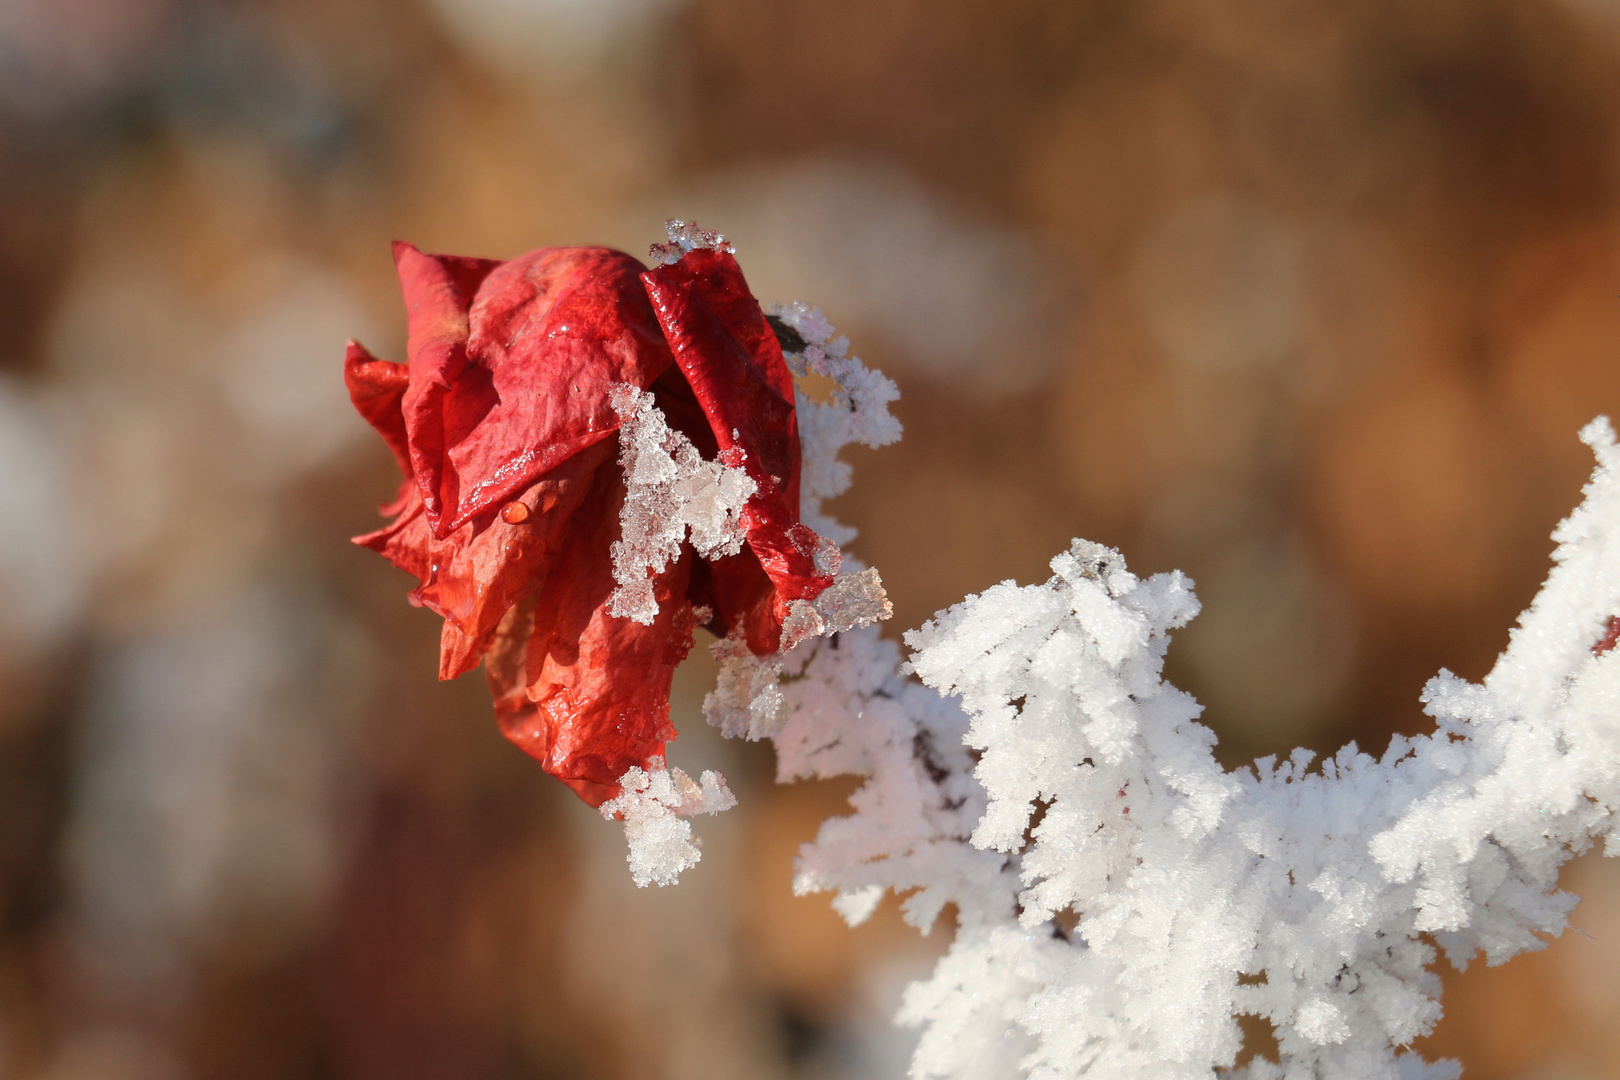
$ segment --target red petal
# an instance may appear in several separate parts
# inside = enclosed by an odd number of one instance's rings
[[[416,591],[420,601],[446,617],[441,643],[441,679],[455,678],[476,666],[496,624],[514,602],[540,588],[548,578],[572,530],[579,528],[572,516],[594,486],[603,464],[611,461],[617,444],[603,441],[570,458],[519,495],[517,501],[529,509],[528,517],[513,525],[497,514],[476,534],[477,522],[462,526],[439,549],[437,578]]]
[[[743,551],[737,555],[717,560],[712,566],[712,579],[717,609],[726,620],[728,632],[732,628],[742,626],[749,649],[759,655],[766,655],[778,649],[784,611],[773,583],[751,551]]]
[[[384,513],[395,513],[395,520],[383,529],[353,538],[352,542],[381,554],[397,567],[425,582],[429,576],[432,559],[431,547],[433,539],[427,524],[419,491],[415,484],[408,481],[403,486],[400,500],[383,508]],[[419,603],[413,591],[411,597],[412,603]]]
[[[440,538],[499,506],[576,453],[615,434],[619,422],[609,403],[610,387],[620,382],[647,388],[672,361],[637,275],[643,267],[632,256],[602,248],[546,248],[500,264],[427,256],[406,245],[399,252],[400,274],[411,310],[411,386],[404,403],[414,474],[422,488],[429,522]]]
[[[445,509],[444,474],[447,414],[450,419],[476,410],[476,400],[487,397],[487,376],[481,380],[476,371],[470,379],[462,380],[467,366],[468,313],[478,285],[499,263],[492,260],[426,255],[408,243],[395,242],[394,255],[407,310],[408,331],[409,385],[402,402],[412,470],[421,491],[428,522],[442,538],[446,531],[441,520]]]
[[[416,576],[421,584],[409,595],[412,603],[430,608],[446,620],[441,637],[440,679],[455,678],[476,666],[497,623],[513,603],[541,587],[565,544],[573,515],[593,487],[597,470],[611,459],[615,444],[604,442],[586,449],[531,485],[517,497],[531,512],[518,524],[509,523],[497,514],[487,521],[466,524],[443,540],[435,538],[427,524],[420,496],[413,484],[394,524],[354,541],[379,552],[400,568]]]
[[[616,539],[624,488],[616,476],[611,483],[599,482],[587,504],[579,509],[565,550],[532,606],[521,605],[497,634],[486,668],[497,700],[498,717],[507,736],[595,806],[617,792],[622,773],[663,753],[664,743],[677,734],[669,722],[669,691],[674,670],[692,646],[693,614],[686,597],[689,561],[681,558],[653,583],[660,610],[651,627],[611,615],[608,610],[613,586],[609,545]],[[524,620],[532,629],[521,670],[516,664],[512,640]],[[527,687],[523,702],[518,699],[515,688],[519,678]]]
[[[533,633],[535,599],[532,595],[510,608],[494,633],[485,660],[485,670],[492,692],[497,722],[508,739],[545,765],[553,742],[553,726],[530,698],[525,674],[528,643]],[[599,783],[588,779],[559,777],[589,805],[597,806],[620,793],[618,783]]]
[[[348,344],[345,360],[344,379],[352,402],[358,412],[377,430],[394,454],[404,475],[411,476],[411,470],[401,401],[409,382],[408,366],[378,359],[358,342],[351,340]]]
[[[720,452],[709,422],[692,389],[679,367],[673,364],[650,386],[656,403],[669,427],[684,434],[706,460],[715,460]]]
[[[741,513],[750,548],[774,586],[779,602],[772,607],[779,619],[788,600],[813,598],[830,584],[830,576],[817,573],[813,560],[817,537],[798,520],[800,455],[791,376],[777,341],[730,253],[698,248],[677,261],[641,275],[675,359],[707,417],[723,458],[740,448],[744,467],[759,488]],[[749,626],[750,641],[766,636]]]

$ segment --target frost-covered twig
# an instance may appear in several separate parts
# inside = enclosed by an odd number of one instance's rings
[[[1559,865],[1609,832],[1620,792],[1620,661],[1603,646],[1620,602],[1620,456],[1606,420],[1581,433],[1600,459],[1582,506],[1558,528],[1554,570],[1489,677],[1477,686],[1442,671],[1422,694],[1440,729],[1432,736],[1396,739],[1377,761],[1349,745],[1313,772],[1308,751],[1227,773],[1213,758],[1214,734],[1195,721],[1202,707],[1160,678],[1169,632],[1198,613],[1190,582],[1177,573],[1137,579],[1116,551],[1077,540],[1044,585],[1001,584],[961,603],[906,637],[914,652],[908,666],[928,687],[961,699],[975,766],[949,736],[961,727],[946,704],[892,674],[893,650],[870,634],[810,646],[784,693],[787,717],[777,738],[784,778],[848,771],[872,777],[854,798],[855,815],[831,820],[801,858],[798,888],[837,888],[836,905],[853,923],[869,913],[884,889],[913,890],[907,915],[925,926],[946,899],[958,905],[961,929],[933,976],[908,990],[900,1019],[925,1028],[911,1069],[914,1077],[1204,1077],[1232,1065],[1242,1042],[1235,1015],[1260,1014],[1275,1026],[1280,1062],[1254,1061],[1248,1077],[1366,1078],[1455,1075],[1454,1064],[1427,1065],[1399,1051],[1440,1017],[1433,940],[1460,966],[1479,950],[1497,964],[1561,931],[1575,898],[1555,890]]]

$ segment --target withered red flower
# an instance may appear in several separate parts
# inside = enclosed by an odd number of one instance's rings
[[[694,625],[739,636],[760,656],[777,650],[792,601],[814,599],[832,581],[815,563],[819,538],[798,520],[800,453],[791,376],[776,337],[728,249],[699,247],[649,271],[630,255],[602,248],[548,248],[506,262],[428,254],[400,242],[393,249],[408,314],[408,365],[382,361],[351,342],[344,370],[351,400],[392,449],[405,477],[387,528],[355,539],[420,579],[409,599],[442,615],[440,678],[455,678],[484,661],[504,734],[595,806],[617,794],[621,775],[662,755],[670,727],[668,695],[674,668],[690,650]],[[701,557],[689,542],[651,583],[658,610],[648,624],[613,614],[614,546],[626,495],[612,391],[626,385],[651,394],[670,428],[685,436],[705,459],[743,467],[755,488],[738,515],[747,542],[736,554]]]

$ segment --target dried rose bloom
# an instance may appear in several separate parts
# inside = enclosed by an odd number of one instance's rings
[[[792,380],[777,339],[724,243],[690,250],[649,271],[630,255],[602,248],[548,248],[508,261],[429,255],[401,242],[393,249],[408,313],[408,365],[383,362],[351,342],[344,370],[351,400],[391,447],[405,476],[386,529],[355,539],[420,579],[409,599],[442,615],[440,678],[455,678],[484,660],[503,732],[594,806],[616,795],[624,772],[658,758],[671,737],[668,696],[673,670],[690,649],[695,625],[741,639],[758,656],[776,652],[792,602],[814,600],[833,580],[815,558],[826,545],[799,520],[800,453]],[[686,539],[661,571],[650,566],[650,600],[640,620],[615,614],[615,556],[628,496],[619,437],[626,401],[647,391],[666,422],[705,460],[744,471],[752,489],[736,518],[744,543],[700,552]]]

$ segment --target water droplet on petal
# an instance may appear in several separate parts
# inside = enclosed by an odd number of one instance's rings
[[[504,522],[515,525],[525,522],[530,517],[530,509],[520,501],[513,501],[505,505],[499,514]]]

